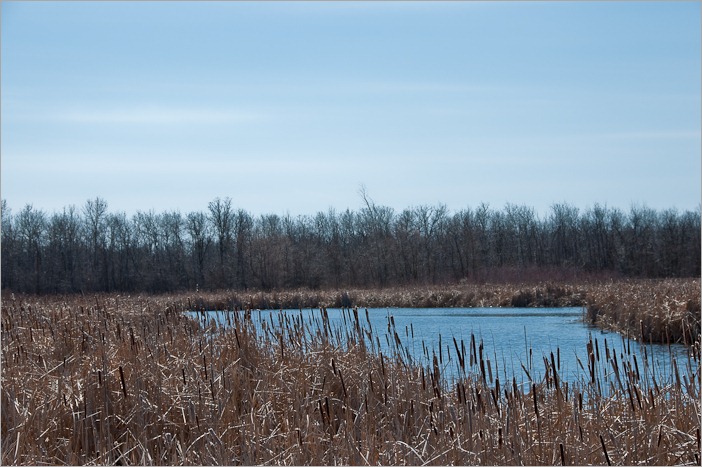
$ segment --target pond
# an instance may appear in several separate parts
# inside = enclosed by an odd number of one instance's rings
[[[294,310],[257,310],[250,312],[251,321],[258,330],[304,324],[310,334],[327,327],[340,345],[348,341],[341,336],[354,336],[356,323],[362,331],[365,346],[389,356],[399,355],[405,360],[432,367],[435,355],[442,373],[449,379],[484,372],[488,381],[513,381],[523,384],[531,380],[538,381],[555,368],[561,381],[576,382],[590,376],[588,342],[599,377],[635,367],[647,368],[660,382],[672,376],[672,357],[677,360],[681,377],[698,365],[685,366],[689,362],[688,349],[682,345],[642,344],[614,332],[608,332],[583,323],[584,308],[395,308],[350,310],[329,308],[323,311],[318,309]],[[239,313],[242,317],[244,312],[190,312],[202,322],[226,327],[233,322],[231,313]]]

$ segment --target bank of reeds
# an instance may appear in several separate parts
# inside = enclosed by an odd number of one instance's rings
[[[402,287],[379,289],[320,290],[301,289],[278,291],[224,291],[170,296],[180,306],[190,306],[194,309],[223,310],[246,309],[286,309],[332,307],[340,308],[353,306],[375,308],[398,307],[550,307],[586,306],[588,322],[600,327],[623,332],[635,339],[649,342],[690,344],[698,338],[700,333],[700,279],[687,279],[591,281],[577,283],[559,282],[548,282],[501,284],[462,284],[442,286]]]
[[[666,279],[664,280],[625,280],[614,282],[593,284],[588,287],[587,296],[587,317],[591,323],[601,327],[616,330],[645,342],[668,343],[682,343],[688,346],[700,338],[700,318],[701,314],[700,297],[700,279]]]
[[[363,307],[373,308],[402,307],[416,308],[421,307],[431,308],[442,307],[542,307],[581,306],[585,304],[584,295],[587,289],[583,286],[564,283],[549,282],[533,284],[497,284],[430,286],[353,289],[338,290],[334,289],[326,290],[297,289],[277,291],[230,291],[208,292],[193,294],[171,295],[176,300],[189,300],[197,307],[208,309],[275,309]]]
[[[313,320],[273,313],[262,327],[255,327],[247,310],[226,315],[227,328],[217,327],[204,315],[201,324],[185,316],[188,301],[171,297],[150,298],[104,295],[13,299],[2,296],[2,464],[310,464],[317,465],[348,464],[418,465],[483,464],[515,465],[700,464],[700,364],[696,353],[680,361],[672,360],[667,374],[624,352],[617,354],[604,342],[588,342],[581,381],[568,385],[559,380],[557,359],[544,357],[545,378],[532,381],[526,367],[521,380],[501,381],[492,373],[480,341],[455,342],[451,355],[427,348],[425,362],[410,360],[391,318],[386,329],[371,329],[362,310],[346,310],[346,326],[333,327],[322,309]],[[443,375],[447,365],[455,365],[463,377],[449,381]],[[382,355],[373,343],[388,336],[392,347]]]

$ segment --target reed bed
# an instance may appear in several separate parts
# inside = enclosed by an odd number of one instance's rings
[[[442,307],[543,307],[582,306],[586,304],[584,297],[587,289],[581,286],[575,286],[567,283],[543,282],[534,284],[486,284],[474,285],[464,284],[448,286],[430,286],[352,289],[340,290],[335,289],[325,290],[297,289],[277,291],[224,291],[169,295],[172,299],[183,301],[191,300],[192,304],[209,309],[274,309],[362,307],[374,308],[397,307],[415,308],[420,307],[433,308]]]
[[[659,343],[681,343],[689,345],[698,339],[700,331],[700,278],[682,279],[637,280],[625,279],[607,281],[514,283],[502,284],[460,284],[447,286],[401,287],[380,289],[320,290],[301,289],[278,291],[253,291],[243,292],[227,291],[172,295],[168,298],[179,305],[212,310],[257,309],[286,309],[332,307],[338,308],[355,306],[372,308],[403,307],[407,308],[424,307],[559,307],[586,306],[589,323],[604,328],[622,332],[635,339]]]
[[[222,315],[228,326],[218,326],[203,312],[199,322],[182,313],[195,306],[182,297],[92,296],[2,298],[2,464],[148,464],[407,465],[493,464],[506,465],[700,464],[700,374],[699,351],[678,362],[671,356],[670,371],[665,373],[623,351],[618,354],[597,339],[587,343],[582,380],[568,385],[559,380],[557,358],[544,358],[545,377],[533,381],[527,367],[521,380],[501,381],[490,372],[491,365],[480,341],[455,342],[452,356],[429,348],[423,360],[412,360],[390,316],[386,329],[372,329],[363,309],[346,309],[344,325],[332,326],[323,307],[312,319],[275,312],[257,325],[249,309]],[[444,376],[448,364],[460,369],[460,378],[449,379]],[[387,339],[391,346],[380,352],[379,339]]]
[[[591,323],[601,327],[616,330],[646,342],[691,344],[699,339],[701,310],[700,301],[700,278],[692,279],[639,280],[624,280],[616,282],[593,284],[588,287],[587,295],[588,309],[587,316]]]

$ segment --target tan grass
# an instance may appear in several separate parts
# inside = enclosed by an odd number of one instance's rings
[[[373,352],[370,343],[385,330],[374,330],[369,341],[362,311],[349,312],[349,326],[334,329],[321,310],[316,324],[300,320],[294,315],[275,315],[258,331],[245,310],[228,315],[230,327],[216,327],[205,318],[205,327],[186,317],[187,297],[129,297],[113,295],[2,299],[2,463],[7,464],[280,464],[284,465],[379,464],[447,465],[452,464],[607,464],[700,464],[699,361],[694,357],[675,364],[680,370],[667,381],[644,365],[613,361],[593,352],[583,381],[567,386],[557,380],[556,368],[543,380],[524,385],[485,378],[479,369],[490,365],[472,345],[461,346],[465,378],[449,383],[436,362],[424,366],[410,362],[398,341],[386,355]]]
[[[700,324],[700,278],[684,279],[623,279],[614,281],[552,282],[501,284],[462,284],[443,286],[401,287],[378,289],[320,290],[301,289],[277,291],[249,291],[245,292],[227,291],[171,295],[163,298],[183,307],[225,310],[244,309],[284,309],[355,306],[372,308],[403,307],[546,307],[585,306],[591,323],[604,328],[620,331],[636,339],[660,343],[676,342],[689,344],[699,338]]]
[[[664,280],[623,280],[615,282],[594,284],[589,286],[587,292],[588,316],[592,323],[599,326],[620,331],[645,342],[668,343],[677,342],[689,345],[697,340],[700,334],[700,279],[666,279]]]

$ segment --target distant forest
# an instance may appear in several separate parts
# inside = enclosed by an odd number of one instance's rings
[[[134,216],[108,211],[108,202],[99,198],[49,214],[29,204],[14,214],[2,200],[1,281],[3,290],[30,293],[109,292],[165,292],[178,290],[325,288],[401,286],[406,285],[541,279],[566,274],[570,277],[663,277],[700,276],[700,211],[655,210],[645,207],[632,207],[627,211],[598,205],[583,211],[567,204],[554,204],[545,218],[539,218],[531,207],[509,204],[502,209],[493,209],[485,204],[451,213],[444,205],[411,207],[400,212],[376,204],[362,192],[364,206],[361,210],[329,211],[310,216],[268,215],[254,216],[233,206],[230,198],[212,200],[204,212],[137,212]]]

